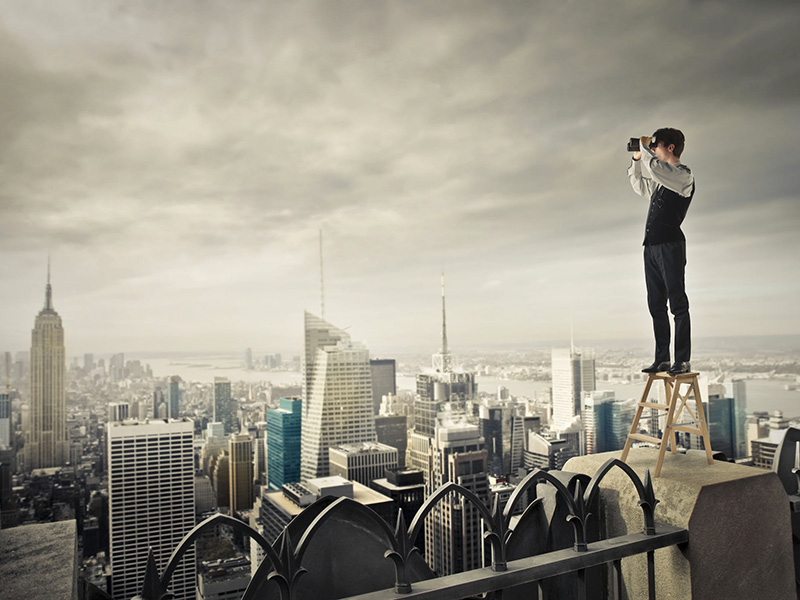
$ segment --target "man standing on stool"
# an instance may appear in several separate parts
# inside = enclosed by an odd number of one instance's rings
[[[680,227],[689,207],[695,188],[692,171],[679,161],[685,144],[683,132],[672,128],[661,128],[650,137],[640,137],[640,150],[635,152],[628,173],[630,183],[636,193],[650,200],[644,240],[644,266],[649,310],[653,320],[655,343],[655,362],[641,371],[648,373],[667,371],[672,375],[690,372],[691,334],[688,297],[685,292],[684,274],[686,261],[685,237]],[[667,302],[675,323],[675,362],[670,365],[670,325],[667,310]]]

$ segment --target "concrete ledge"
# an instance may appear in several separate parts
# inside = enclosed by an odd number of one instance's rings
[[[76,577],[77,569],[77,551],[76,522],[72,520],[52,523],[25,525],[0,531],[0,597],[11,599],[41,600],[68,599],[77,597]]]
[[[656,552],[656,592],[659,599],[728,600],[762,598],[795,600],[794,565],[788,497],[776,474],[752,467],[720,462],[708,465],[704,451],[690,451],[686,454],[666,454],[660,478],[653,479],[655,495],[660,501],[655,510],[656,522],[689,529],[689,543],[683,547],[673,547]],[[627,476],[620,469],[613,469],[601,483],[601,527],[603,538],[641,531],[643,522],[636,492]],[[644,556],[623,560],[624,597],[632,599],[647,598],[646,560]],[[565,465],[565,470],[592,476],[608,458],[619,458],[619,452],[573,458]],[[630,451],[627,462],[643,480],[647,469],[654,471],[658,453],[656,449],[635,448]]]

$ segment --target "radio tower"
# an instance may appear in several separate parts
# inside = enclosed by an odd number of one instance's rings
[[[433,365],[434,370],[444,373],[452,372],[452,356],[449,351],[448,346],[446,328],[446,316],[445,293],[445,282],[444,273],[442,273],[441,278],[442,310],[442,345],[439,353],[433,355]]]
[[[319,238],[320,270],[320,282],[321,304],[321,317],[324,318],[325,316],[324,288],[323,265],[323,254],[322,235],[322,231],[320,228],[319,233]]]

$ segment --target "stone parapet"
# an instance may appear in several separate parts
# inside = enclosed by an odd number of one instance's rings
[[[76,522],[72,520],[50,523],[24,525],[0,531],[0,598],[34,600],[77,599],[77,555]]]
[[[653,479],[654,494],[660,501],[655,510],[656,522],[689,529],[689,543],[684,547],[672,547],[655,552],[656,591],[658,599],[703,600],[769,598],[773,600],[795,600],[794,565],[789,505],[786,493],[777,475],[765,470],[723,462],[708,465],[704,451],[690,451],[685,454],[666,454],[661,477]],[[615,469],[605,477],[601,486],[600,520],[604,538],[636,532],[642,529],[641,510],[637,505],[638,497],[625,474]],[[633,600],[647,597],[646,557],[640,556],[623,561],[624,597]],[[618,458],[619,452],[574,457],[565,465],[565,471],[593,475],[608,458]],[[654,470],[658,455],[658,449],[634,448],[629,453],[627,462],[643,479],[647,469]]]

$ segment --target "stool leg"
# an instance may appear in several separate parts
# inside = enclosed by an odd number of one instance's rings
[[[662,438],[668,435],[669,439],[670,450],[672,454],[677,454],[676,435],[674,431],[666,426],[667,419],[665,418],[665,426],[662,434]],[[666,393],[667,403],[671,405],[673,404],[668,401],[672,398],[673,390],[673,386],[671,381],[667,379],[664,380]],[[675,389],[678,391],[679,387],[676,383]],[[674,415],[673,418],[677,418]]]
[[[633,439],[629,436],[637,432],[638,425],[643,411],[644,407],[638,405],[637,410],[622,452],[620,459],[624,463],[632,445]],[[653,375],[652,374],[648,376],[648,380],[645,386],[640,403],[642,403],[646,401],[650,391],[653,379]]]
[[[695,376],[692,381],[692,384],[696,401],[697,415],[699,421],[707,459],[709,465],[713,464],[713,459],[710,440],[707,423],[702,404],[697,377]]]
[[[678,385],[672,386],[670,384],[671,392],[669,402],[669,408],[667,414],[667,418],[664,431],[662,435],[658,458],[654,477],[659,477],[660,475],[664,458],[667,444],[670,440],[671,436],[671,426],[673,423],[673,415],[675,408],[676,400],[679,387]]]

